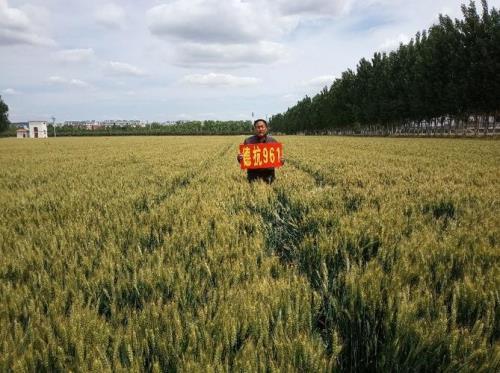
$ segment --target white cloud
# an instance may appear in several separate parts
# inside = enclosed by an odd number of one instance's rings
[[[95,56],[94,50],[91,48],[86,48],[84,49],[68,49],[57,52],[57,57],[60,61],[72,63],[76,63],[83,62],[87,61],[91,59]]]
[[[300,98],[300,96],[296,94],[291,94],[289,93],[284,95],[280,98],[286,102],[295,102],[299,100]]]
[[[452,19],[457,18],[461,18],[462,16],[461,9],[458,7],[443,6],[440,10],[436,15],[433,23],[437,23],[439,20],[439,14],[443,15],[447,15]],[[495,5],[496,9],[499,9],[498,5]],[[478,9],[480,9],[479,4],[476,4],[477,7],[478,5]]]
[[[187,75],[183,77],[182,82],[191,84],[204,86],[211,87],[240,87],[245,86],[254,85],[260,82],[260,80],[256,78],[252,77],[240,77],[228,74],[216,73],[210,73],[206,74],[193,74]]]
[[[196,0],[189,2],[177,0],[153,7],[147,11],[147,18],[150,32],[154,35],[169,42],[174,45],[174,52],[178,64],[189,66],[199,65],[232,67],[257,63],[270,63],[282,58],[286,49],[278,40],[296,26],[296,21],[286,17],[278,16],[277,11],[271,2],[262,0],[250,1],[231,0],[227,1],[205,0]]]
[[[278,2],[280,11],[285,14],[294,15],[335,16],[347,13],[350,9],[353,2],[352,0],[279,0]]]
[[[321,88],[325,86],[330,86],[333,82],[335,80],[335,76],[331,75],[322,75],[303,82],[302,85],[304,86],[316,88]]]
[[[126,63],[114,61],[112,61],[107,64],[108,70],[115,74],[121,75],[136,76],[141,76],[145,75],[145,72],[137,67]]]
[[[48,78],[48,82],[52,84],[64,85],[69,86],[84,88],[91,86],[88,83],[78,79],[72,78],[70,79],[58,76],[52,76]]]
[[[57,76],[52,76],[48,78],[48,81],[51,83],[62,84],[67,82],[67,79]]]
[[[410,41],[411,38],[405,34],[400,34],[395,38],[388,38],[381,44],[379,48],[381,51],[385,51],[388,52],[397,49],[401,43],[406,44]]]
[[[273,19],[269,6],[259,7],[261,1],[251,2],[238,1],[196,0],[190,2],[177,0],[151,8],[147,13],[150,32],[158,36],[195,42],[227,44],[236,43],[250,43],[281,34],[283,26],[278,19]]]
[[[233,0],[222,1],[216,0],[196,0],[190,1],[174,0],[164,4],[154,6],[147,11],[146,16],[150,33],[169,42],[173,46],[176,63],[183,66],[206,66],[239,67],[251,64],[268,64],[283,58],[287,53],[282,39],[298,26],[303,20],[338,16],[349,11],[354,0],[255,0],[251,1]]]
[[[89,85],[89,84],[81,80],[77,79],[70,79],[69,82],[70,85],[81,87],[88,87]]]
[[[3,90],[2,93],[8,95],[16,95],[20,94],[20,92],[12,88],[7,88]]]
[[[202,65],[213,66],[246,65],[251,64],[266,64],[274,62],[282,58],[287,55],[287,50],[282,44],[272,42],[263,41],[252,44],[214,44],[184,43],[179,46],[176,52],[177,63],[184,66]]]
[[[113,3],[107,3],[109,4],[100,5],[95,14],[95,19],[98,24],[110,28],[123,28],[125,24],[126,16],[125,12],[123,8]]]
[[[35,27],[36,23],[22,10],[18,8],[11,8],[6,0],[0,0],[0,45],[13,45],[24,44],[38,46],[52,46],[56,43],[51,39],[43,35]]]

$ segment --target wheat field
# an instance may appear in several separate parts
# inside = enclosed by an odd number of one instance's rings
[[[0,372],[78,371],[232,371],[301,372],[346,371],[487,372],[500,370],[500,147],[498,141],[449,139],[408,139],[278,136],[284,147],[286,163],[271,186],[258,182],[249,185],[235,158],[242,136],[226,137],[159,137],[61,138],[41,140],[0,139]]]

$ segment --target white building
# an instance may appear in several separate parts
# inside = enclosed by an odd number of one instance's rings
[[[105,121],[101,121],[101,125],[108,126],[138,126],[142,123],[141,122],[140,120],[103,120]]]
[[[29,137],[32,138],[47,138],[48,136],[47,126],[47,122],[45,121],[30,121],[29,124]]]
[[[16,134],[17,132],[17,138],[28,138],[29,136],[29,130],[28,130],[25,128],[19,128],[21,129],[17,129]]]

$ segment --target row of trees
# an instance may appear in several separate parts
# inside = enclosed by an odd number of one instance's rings
[[[329,87],[325,88],[313,98],[307,96],[284,113],[275,115],[270,120],[273,130],[286,133],[317,133],[331,131],[366,133],[372,131],[390,131],[431,126],[444,128],[447,124],[450,128],[473,119],[477,125],[482,119],[488,128],[492,118],[498,117],[500,109],[500,13],[495,7],[489,10],[487,0],[482,0],[482,13],[477,12],[475,3],[471,1],[468,6],[462,5],[463,19],[452,19],[445,15],[439,15],[439,23],[419,33],[407,44],[401,44],[397,50],[389,53],[375,53],[371,60],[361,59],[355,71],[349,69]]]
[[[252,131],[252,126],[250,121],[189,121],[187,122],[179,122],[169,125],[162,125],[158,123],[153,123],[149,124],[145,127],[119,126],[113,126],[97,128],[91,130],[84,128],[67,125],[55,127],[57,136],[106,136],[147,135],[231,135],[246,134]],[[53,126],[49,124],[48,128],[49,136],[53,136],[54,132]]]

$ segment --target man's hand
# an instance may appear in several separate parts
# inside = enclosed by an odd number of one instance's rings
[[[237,160],[240,164],[243,158],[243,155],[242,154],[238,154],[237,156]]]

